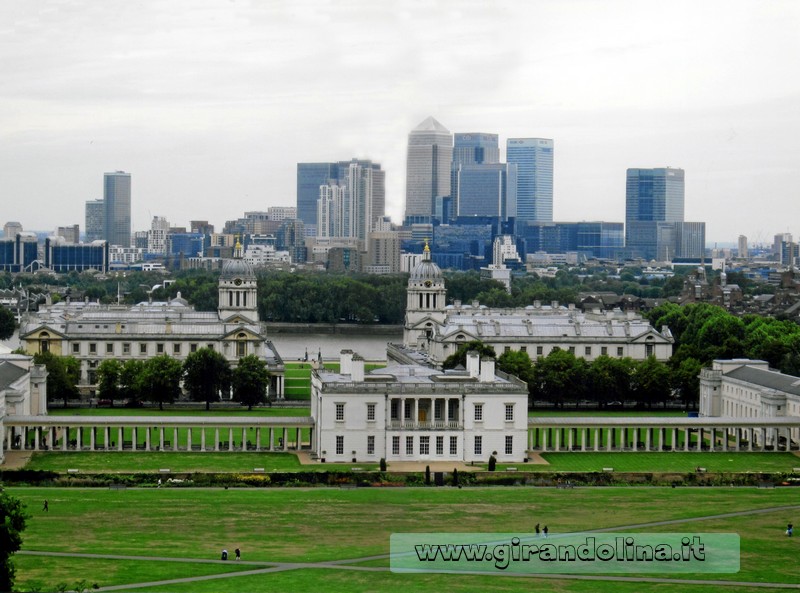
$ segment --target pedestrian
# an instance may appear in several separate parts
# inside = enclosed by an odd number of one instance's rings
[[[786,533],[787,536],[791,537],[793,534],[793,525],[792,523],[788,523]]]
[[[45,499],[43,505],[43,512],[49,512],[49,508],[48,501],[49,500]]]
[[[222,551],[221,558],[224,562],[225,561],[228,559],[228,554],[227,549],[223,549]]]
[[[543,537],[546,538],[548,537],[548,531],[549,533],[548,527],[546,524],[543,528]]]
[[[540,525],[538,522],[535,526],[535,533],[538,538],[540,535]]]
[[[241,549],[237,548],[235,550],[235,560],[237,561],[241,560],[241,555],[240,550]]]
[[[158,479],[157,488],[160,488],[162,484],[162,482],[161,478]]]

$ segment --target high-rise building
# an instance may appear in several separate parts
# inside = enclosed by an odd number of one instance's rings
[[[507,165],[502,163],[484,164],[459,165],[454,173],[455,217],[480,216],[492,216],[505,221],[508,217],[508,205],[516,204],[517,176],[517,165]]]
[[[117,171],[104,174],[104,239],[108,241],[110,245],[131,246],[131,174],[123,171]]]
[[[297,217],[307,226],[317,226],[317,201],[319,197],[319,189],[321,185],[328,184],[330,180],[338,178],[338,169],[336,163],[297,163]]]
[[[167,253],[167,238],[170,232],[170,225],[168,221],[165,217],[158,216],[154,216],[151,224],[151,228],[148,234],[148,241],[147,248],[149,254],[159,254],[163,255]]]
[[[4,226],[4,233],[3,238],[12,240],[15,239],[17,234],[23,231],[23,228],[20,222],[8,221]]]
[[[631,168],[626,171],[626,220],[625,227],[626,247],[632,256],[663,261],[670,261],[675,257],[698,257],[702,255],[704,236],[704,223],[697,223],[687,228],[684,224],[684,169],[668,168]]]
[[[748,241],[746,235],[740,235],[738,239],[737,257],[741,259],[749,259]]]
[[[85,228],[86,234],[85,238],[86,242],[90,242],[104,239],[104,233],[105,205],[102,199],[87,201],[85,205]]]
[[[491,164],[495,163],[499,163],[499,143],[497,134],[479,133],[455,133],[454,138],[453,153],[452,160],[454,169],[459,165]]]
[[[515,212],[509,211],[508,216],[514,216],[518,222],[534,221],[539,222],[549,222],[553,220],[553,181],[554,143],[553,139],[531,138],[508,138],[507,143],[507,149],[506,158],[509,165],[517,165],[517,184]]]
[[[406,224],[430,222],[434,214],[436,198],[451,195],[451,167],[453,151],[453,136],[448,130],[432,117],[428,117],[409,134],[407,157],[407,170],[405,220]]]
[[[64,238],[65,242],[69,244],[78,244],[80,241],[80,233],[78,224],[63,226],[56,227],[55,236]]]

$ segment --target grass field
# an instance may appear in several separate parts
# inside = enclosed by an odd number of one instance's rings
[[[30,516],[22,550],[71,554],[116,554],[124,559],[16,555],[19,589],[52,590],[60,581],[72,587],[80,580],[103,587],[218,574],[224,579],[153,585],[136,591],[212,591],[216,592],[261,591],[383,591],[401,589],[405,592],[476,591],[659,592],[710,591],[722,588],[732,593],[766,590],[753,587],[664,583],[468,575],[394,574],[386,571],[389,535],[394,532],[530,532],[535,522],[548,525],[552,533],[614,528],[658,521],[711,517],[689,523],[638,527],[638,531],[738,532],[742,538],[741,570],[738,574],[664,576],[746,582],[795,584],[800,582],[800,565],[796,562],[800,540],[783,536],[785,525],[800,513],[800,489],[697,488],[693,489],[617,488],[565,490],[522,488],[284,489],[258,490],[242,489],[131,489],[120,491],[97,489],[8,489],[28,505]],[[223,547],[243,549],[243,561],[257,564],[214,563]],[[225,571],[257,571],[281,563],[308,563],[303,566],[280,565],[263,574],[224,576]],[[719,514],[757,509],[773,510],[744,517],[712,517]],[[49,500],[49,513],[42,512],[42,499]],[[315,564],[339,561],[346,566]]]

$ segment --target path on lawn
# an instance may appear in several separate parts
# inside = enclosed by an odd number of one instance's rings
[[[101,587],[95,591],[114,591],[229,578],[272,573],[309,568],[316,569],[323,568],[372,572],[388,572],[391,568],[383,566],[356,566],[360,563],[391,558],[389,553],[365,557],[305,563],[208,560],[193,558],[159,557],[36,551],[23,551],[16,554],[37,556],[136,561],[216,564],[255,567],[246,570],[227,572],[216,574]],[[522,574],[513,576],[532,578],[567,580],[630,582],[683,585],[711,585],[800,590],[800,584],[773,582],[763,582],[642,577],[558,574]],[[786,511],[800,510],[800,505],[786,505],[780,506],[718,514],[618,526],[582,531],[582,533],[599,533],[696,522]],[[496,572],[469,572],[469,574],[498,576]]]

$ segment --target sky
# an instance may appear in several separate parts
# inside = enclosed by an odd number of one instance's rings
[[[152,216],[165,216],[176,227],[204,218],[219,227],[247,211],[296,205],[296,163],[370,158],[386,170],[387,212],[399,224],[404,211],[407,134],[429,115],[453,132],[499,133],[502,160],[507,137],[554,138],[554,219],[624,221],[626,168],[675,166],[686,170],[686,221],[706,221],[708,242],[731,242],[744,233],[751,243],[770,242],[775,233],[800,231],[800,1],[521,0],[517,1],[427,0],[224,0],[3,0],[0,4],[0,221],[17,220],[29,231],[84,222],[84,202],[102,197],[102,173],[121,169],[131,173],[133,230],[148,230]]]

